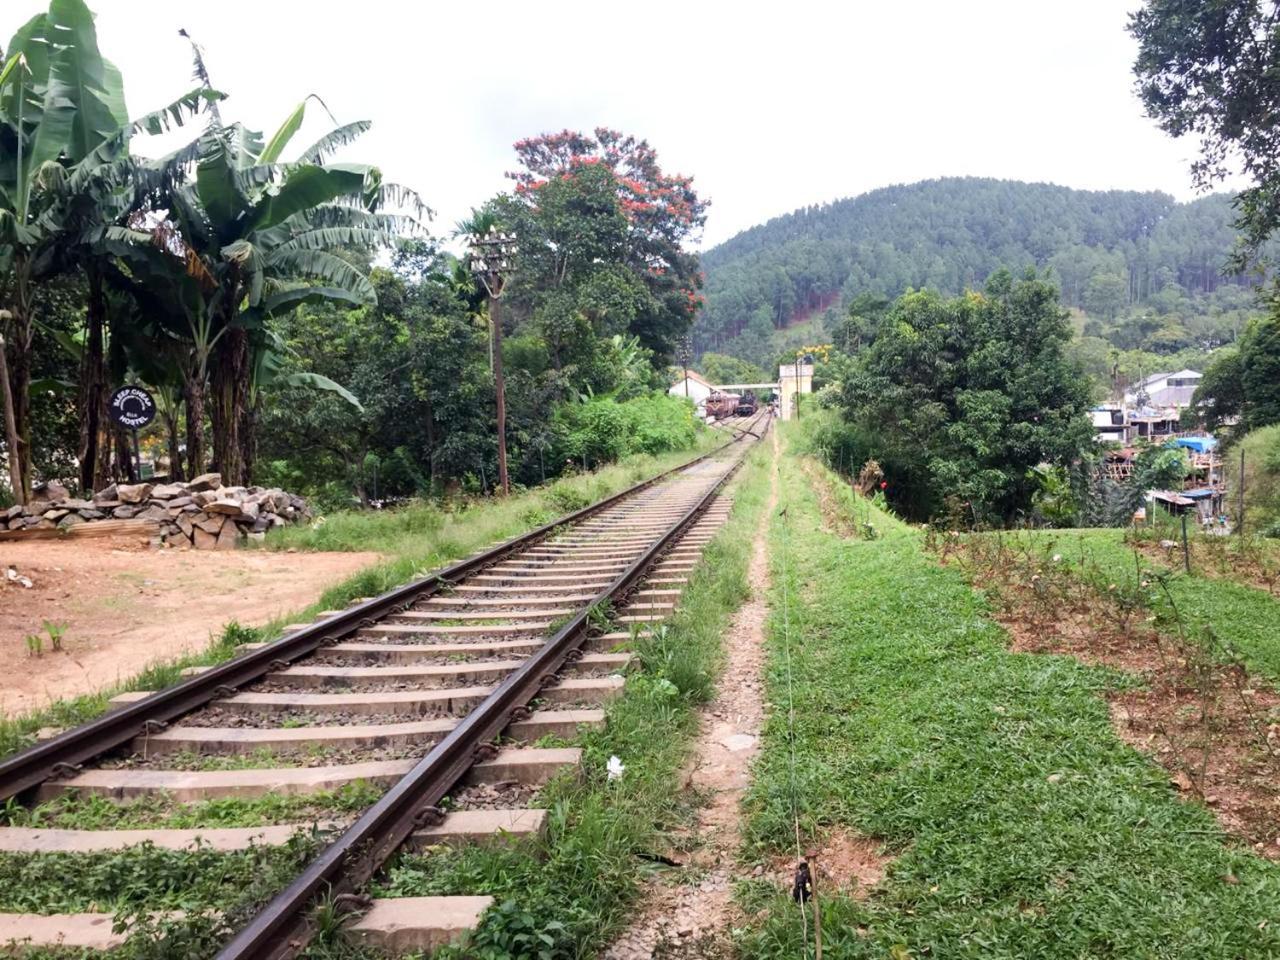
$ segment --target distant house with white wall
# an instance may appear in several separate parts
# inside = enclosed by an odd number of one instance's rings
[[[1114,442],[1123,444],[1126,440],[1126,418],[1125,411],[1119,403],[1109,403],[1096,406],[1090,410],[1091,421],[1094,429],[1096,442]]]
[[[693,401],[699,414],[704,416],[706,402],[712,392],[712,385],[704,378],[694,371],[682,372],[681,377],[669,388],[668,393],[673,396],[686,397]]]
[[[1150,375],[1126,391],[1124,401],[1127,407],[1144,407],[1158,410],[1172,407],[1181,410],[1190,406],[1192,397],[1204,375],[1188,368],[1174,373],[1158,373]]]

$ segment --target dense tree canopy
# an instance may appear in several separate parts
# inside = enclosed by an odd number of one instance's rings
[[[893,297],[913,288],[952,294],[981,285],[996,269],[1048,268],[1066,306],[1086,312],[1091,326],[1085,332],[1121,351],[1136,350],[1166,356],[1193,349],[1204,352],[1233,341],[1253,311],[1255,278],[1228,275],[1226,269],[1235,236],[1230,198],[1216,195],[1182,205],[1161,193],[1079,191],[1057,186],[971,178],[954,178],[886,188],[823,206],[803,209],[752,228],[704,254],[706,306],[694,327],[697,349],[733,354],[766,366],[774,361],[778,328],[828,311],[828,332],[834,342],[858,340],[857,329],[835,329],[857,296]]]
[[[696,255],[684,248],[703,226],[708,204],[695,193],[691,178],[663,173],[655,150],[646,142],[602,127],[591,136],[569,131],[522,140],[514,146],[523,169],[508,174],[516,183],[515,197],[502,205],[498,215],[527,243],[514,299],[540,321],[556,346],[552,353],[558,358],[570,338],[588,330],[598,335],[632,334],[661,361],[673,358],[677,341],[686,334],[699,305],[702,280]]]
[[[131,475],[134,468],[124,436],[108,423],[104,402],[110,386],[139,381],[157,396],[160,416],[142,438],[158,469],[174,477],[216,469],[229,483],[276,482],[337,504],[495,486],[498,360],[505,366],[508,466],[514,483],[535,483],[572,465],[591,467],[622,452],[673,449],[693,442],[692,405],[662,395],[665,365],[698,309],[701,278],[691,244],[703,224],[707,205],[687,177],[665,173],[648,142],[607,129],[536,136],[517,143],[513,191],[483,201],[463,233],[491,225],[516,235],[518,246],[496,326],[489,326],[488,291],[423,228],[425,207],[411,190],[385,182],[377,167],[333,160],[370,127],[366,121],[341,124],[301,151],[289,147],[319,98],[309,96],[267,137],[223,117],[226,97],[212,86],[204,51],[191,41],[199,86],[162,110],[130,123],[123,109],[123,78],[98,52],[92,14],[81,0],[55,0],[17,34],[0,59],[0,355],[0,405],[7,417],[2,442],[15,497],[23,498],[39,478],[71,479],[77,463],[81,490]],[[162,132],[198,116],[202,133],[169,156],[151,160],[130,155],[132,134]]]
[[[1227,422],[1238,421],[1242,432],[1280,423],[1280,313],[1274,312],[1269,316],[1255,320],[1244,332],[1237,347],[1223,352],[1209,367],[1193,398],[1193,409],[1207,427],[1216,428]]]
[[[706,353],[700,358],[701,371],[712,384],[756,383],[771,382],[777,376],[771,377],[760,367],[735,357],[713,353]]]
[[[1130,29],[1140,45],[1135,67],[1139,93],[1148,112],[1172,137],[1192,136],[1198,140],[1200,155],[1191,168],[1198,184],[1207,187],[1231,173],[1237,162],[1254,184],[1239,195],[1239,221],[1244,238],[1235,263],[1242,267],[1280,226],[1280,7],[1272,0],[1149,0],[1130,18]]]
[[[988,281],[984,290],[949,299],[935,292],[908,293],[891,306],[872,343],[843,369],[842,405],[847,419],[866,440],[865,454],[880,461],[890,479],[890,497],[915,516],[928,517],[941,511],[947,497],[967,502],[975,513],[1006,519],[1029,507],[1036,482],[1027,473],[1039,464],[1069,464],[1088,444],[1092,433],[1083,414],[1089,400],[1088,387],[1063,352],[1071,333],[1053,285],[1032,274],[1017,281],[1001,270]]]

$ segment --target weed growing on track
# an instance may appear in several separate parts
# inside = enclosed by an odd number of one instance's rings
[[[84,911],[113,913],[118,927],[130,930],[129,940],[109,954],[118,960],[171,960],[175,957],[197,958],[210,956],[265,902],[285,886],[323,845],[318,835],[299,830],[284,846],[257,846],[245,851],[219,853],[199,844],[183,851],[163,850],[147,844],[116,852],[93,854],[0,855],[0,910],[49,914]],[[16,954],[28,960],[65,960],[103,956],[92,951],[55,948],[21,950]]]
[[[887,879],[863,901],[841,893],[823,901],[824,946],[831,957],[863,958],[1265,957],[1280,953],[1274,906],[1280,891],[1280,867],[1230,845],[1205,808],[1178,800],[1164,771],[1115,738],[1103,697],[1116,675],[1063,657],[1009,653],[1004,632],[989,620],[985,603],[953,569],[941,569],[922,554],[918,536],[846,541],[820,532],[818,502],[793,458],[783,465],[788,530],[776,516],[771,529],[773,588],[768,699],[773,705],[749,802],[748,844],[754,852],[794,853],[780,609],[783,588],[787,589],[797,718],[795,737],[800,822],[807,840],[838,824],[880,839],[896,857]],[[739,900],[754,923],[738,938],[741,957],[791,959],[805,956],[798,911],[785,894],[763,880],[743,883]]]
[[[710,696],[722,659],[721,637],[732,614],[748,595],[746,577],[754,531],[768,490],[767,452],[756,450],[734,486],[735,509],[686,585],[680,609],[663,630],[633,641],[641,669],[629,677],[624,695],[610,705],[605,729],[585,732],[578,743],[584,750],[582,775],[557,779],[542,791],[538,802],[550,810],[546,840],[511,848],[468,847],[400,857],[388,870],[377,892],[384,897],[484,893],[497,897],[497,906],[486,915],[468,948],[441,956],[476,958],[574,958],[592,956],[627,919],[640,879],[653,864],[642,855],[666,849],[666,833],[688,822],[693,810],[677,785],[696,727],[696,707]],[[357,956],[357,952],[339,941],[314,946],[310,956],[327,960]],[[627,767],[620,781],[607,781],[606,762],[616,754]]]
[[[269,536],[266,549],[377,551],[392,558],[365,569],[326,591],[313,605],[253,629],[230,623],[204,651],[145,667],[136,677],[98,693],[54,701],[49,706],[26,714],[0,718],[0,758],[31,745],[41,727],[66,728],[88,721],[108,710],[110,698],[120,692],[163,689],[180,681],[183,667],[215,665],[233,656],[240,643],[276,639],[287,624],[311,621],[322,611],[344,608],[358,598],[373,597],[480,550],[493,543],[513,537],[675,466],[725,441],[726,437],[717,431],[699,432],[699,449],[656,456],[638,455],[594,472],[566,478],[503,501],[489,499],[448,514],[426,504],[397,510],[334,514],[308,527],[285,528]]]
[[[216,909],[223,910],[234,907],[255,878],[269,875],[281,880],[290,879],[320,848],[319,836],[302,829],[283,845],[257,845],[245,851],[220,852],[200,843],[184,850],[163,849],[148,843],[118,851],[87,854],[36,854],[0,853],[0,912],[38,913],[105,912],[113,913],[145,907],[153,911]]]
[[[379,798],[384,790],[365,782],[355,782],[336,791],[297,795],[270,794],[251,798],[225,797],[190,804],[178,803],[163,794],[125,802],[115,802],[102,797],[65,795],[29,809],[11,800],[0,806],[0,823],[10,826],[90,830],[110,830],[160,828],[176,829],[250,827],[292,823],[308,823],[360,812]]]

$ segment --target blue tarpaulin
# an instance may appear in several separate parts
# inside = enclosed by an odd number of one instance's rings
[[[1172,445],[1193,450],[1199,453],[1206,453],[1212,450],[1216,447],[1217,443],[1216,439],[1209,437],[1186,437],[1173,440]]]
[[[1211,488],[1200,488],[1196,489],[1182,491],[1182,495],[1188,498],[1197,500],[1210,498],[1216,495],[1218,492]]]

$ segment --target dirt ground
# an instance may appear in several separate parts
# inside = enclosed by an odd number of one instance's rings
[[[313,603],[326,588],[382,558],[376,553],[284,553],[260,551],[203,552],[153,549],[133,538],[0,543],[0,714],[23,713],[55,699],[99,690],[136,674],[149,663],[205,646],[230,620],[254,626]],[[24,636],[42,631],[42,622],[65,625],[61,652],[53,652],[46,634],[42,656],[29,656]],[[4,578],[9,567],[34,583],[30,589]]]

